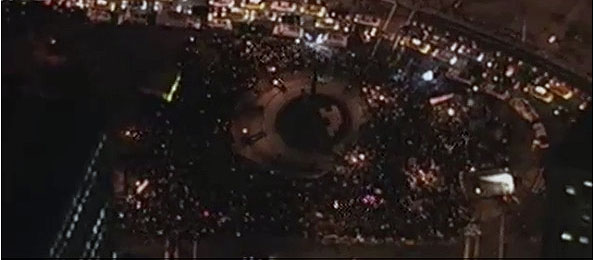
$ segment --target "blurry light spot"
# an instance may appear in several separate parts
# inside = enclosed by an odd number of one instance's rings
[[[556,35],[551,35],[548,39],[548,43],[552,44],[556,42],[557,38]]]
[[[433,80],[434,76],[434,74],[432,70],[429,70],[425,72],[422,75],[422,79],[425,81],[429,81]]]
[[[447,110],[447,114],[450,116],[454,116],[455,114],[455,110],[452,108],[448,108]]]
[[[449,63],[451,65],[455,65],[457,61],[457,57],[456,56],[452,56],[454,57],[450,58]]]
[[[574,238],[573,237],[570,233],[566,232],[563,232],[561,235],[561,239],[566,241],[570,241]]]
[[[575,195],[576,193],[576,191],[574,187],[570,185],[567,185],[565,188],[565,192],[570,195]]]
[[[476,60],[479,62],[482,62],[484,58],[484,54],[482,53],[480,53]]]

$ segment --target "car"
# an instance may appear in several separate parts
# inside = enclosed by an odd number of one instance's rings
[[[554,98],[553,94],[548,91],[545,87],[541,86],[539,86],[529,85],[528,88],[529,92],[533,97],[542,101],[546,103],[548,103],[552,102]]]
[[[208,26],[212,28],[227,30],[232,30],[233,28],[233,26],[231,20],[229,19],[214,18],[208,22]]]
[[[261,10],[265,8],[265,2],[262,0],[247,0],[243,2],[242,2],[240,6],[247,9],[252,10]]]
[[[512,98],[509,102],[510,105],[522,118],[530,123],[532,123],[538,120],[539,120],[539,116],[534,109],[529,103],[528,101],[522,98]]]
[[[297,8],[297,4],[295,3],[290,2],[286,1],[275,1],[271,3],[270,8],[273,11],[287,13],[292,13],[296,12]]]
[[[319,17],[323,17],[326,15],[327,11],[326,7],[322,6],[323,5],[309,4],[305,4],[300,8],[300,12],[307,15]]]
[[[234,4],[234,0],[209,0],[209,5],[220,8],[229,8],[233,6]]]
[[[334,30],[335,31],[340,30],[340,26],[339,22],[332,18],[328,17],[326,18],[320,18],[316,19],[315,24],[314,22],[314,27],[320,29],[330,30]]]
[[[572,92],[570,85],[569,87],[566,83],[555,81],[547,85],[550,91],[556,95],[566,100],[570,99],[573,95],[573,90]]]
[[[544,126],[541,122],[537,122],[532,125],[532,128],[534,132],[534,138],[532,142],[532,148],[533,150],[537,148],[541,149],[545,149],[549,147],[548,136],[546,132],[546,130]]]
[[[299,38],[303,37],[304,32],[303,28],[300,27],[295,25],[279,24],[273,28],[273,35],[294,38]]]
[[[373,27],[377,27],[380,25],[381,21],[381,19],[374,16],[368,15],[356,14],[353,21],[358,24]]]
[[[252,16],[250,15],[250,11],[245,9],[237,8],[231,8],[229,16],[230,19],[235,22],[248,22]]]
[[[348,41],[348,35],[347,35],[340,33],[334,33],[330,32],[332,33],[328,33],[326,39],[323,44],[327,46],[336,47],[343,47],[341,48],[347,47]]]
[[[423,42],[423,41],[417,38],[412,38],[408,36],[404,36],[400,41],[400,44],[420,52],[423,54],[425,54],[429,53],[432,49],[432,48],[431,44],[427,42]]]
[[[499,93],[496,89],[496,85],[491,84],[487,84],[483,89],[484,89],[484,92],[500,100],[504,101],[509,99],[510,98],[510,94],[508,90],[504,90],[503,92],[499,91]]]

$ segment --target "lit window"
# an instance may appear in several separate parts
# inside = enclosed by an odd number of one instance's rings
[[[572,241],[573,237],[570,233],[566,232],[563,232],[561,235],[561,239],[567,241]]]
[[[565,192],[570,195],[575,195],[576,193],[576,191],[574,187],[570,185],[567,185],[565,188]]]

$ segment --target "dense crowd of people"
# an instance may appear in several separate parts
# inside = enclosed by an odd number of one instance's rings
[[[181,67],[183,78],[178,100],[164,108],[154,119],[156,123],[149,132],[158,132],[158,128],[168,129],[165,135],[143,134],[138,142],[153,142],[153,151],[162,151],[144,161],[142,167],[132,167],[127,171],[138,181],[129,183],[130,193],[120,207],[123,227],[151,237],[196,238],[219,232],[240,236],[245,233],[264,232],[275,234],[296,234],[315,238],[325,243],[421,243],[426,240],[448,240],[459,236],[462,228],[473,218],[458,181],[458,174],[479,163],[479,159],[505,157],[505,145],[500,140],[486,140],[490,130],[473,121],[477,116],[487,121],[497,120],[484,118],[486,105],[479,105],[479,98],[462,91],[439,107],[432,106],[427,100],[429,93],[417,90],[420,71],[407,63],[377,64],[385,61],[372,61],[349,51],[334,51],[332,60],[318,55],[310,47],[293,41],[244,34],[240,37],[207,31],[200,35],[205,41],[189,40],[185,58]],[[247,93],[257,94],[256,82],[264,75],[287,71],[320,68],[320,75],[329,78],[345,78],[360,91],[370,120],[359,130],[359,138],[353,146],[337,154],[335,168],[316,179],[289,178],[278,169],[265,169],[233,153],[229,130],[235,110],[239,97]],[[445,79],[434,88],[456,90]],[[425,62],[413,57],[405,62]],[[494,166],[505,162],[489,161]],[[496,153],[485,155],[482,151]]]

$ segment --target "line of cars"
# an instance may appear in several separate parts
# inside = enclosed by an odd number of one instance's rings
[[[567,100],[571,99],[574,95],[574,91],[567,83],[560,81],[553,77],[548,79],[537,78],[532,82],[526,86],[526,91],[530,93],[530,95],[539,100],[546,103],[551,103],[554,99],[555,96]]]
[[[293,15],[308,15],[321,18],[327,16],[327,10],[323,5],[315,4],[307,4],[299,5],[295,2],[283,1],[244,0],[237,4],[232,0],[209,0],[209,4],[210,8],[209,13],[210,18],[209,21],[213,21],[218,24],[222,22],[216,22],[218,19],[227,21],[223,23],[247,23],[259,20],[273,22],[281,22],[285,17]]]
[[[480,64],[482,71],[481,78],[475,77],[477,81],[483,81],[487,83],[479,85],[490,94],[499,99],[506,100],[510,97],[505,86],[511,86],[515,89],[520,89],[529,96],[546,103],[551,103],[557,97],[563,100],[569,100],[577,96],[581,100],[578,108],[582,110],[586,109],[591,101],[590,97],[567,83],[552,76],[547,72],[526,63],[511,56],[506,56],[500,51],[488,51],[479,49],[476,42],[459,35],[453,36],[448,30],[437,33],[435,28],[420,21],[414,20],[405,26],[403,35],[398,44],[421,53],[432,57],[460,70],[467,69],[467,64]],[[465,78],[467,83],[477,83]]]
[[[531,124],[532,132],[533,130],[534,136],[531,144],[532,150],[541,149],[545,149],[549,147],[549,144],[547,132],[542,122],[540,122],[540,116],[527,100],[523,98],[514,97],[510,99],[508,104],[526,121]]]
[[[399,45],[431,57],[459,71],[466,69],[469,62],[485,63],[486,70],[481,75],[484,80],[477,80],[472,74],[469,79],[462,78],[461,81],[472,87],[475,92],[481,90],[485,93],[507,103],[526,121],[531,124],[534,135],[531,145],[533,150],[538,149],[545,149],[549,147],[547,132],[537,112],[525,98],[519,97],[514,97],[510,89],[501,89],[503,77],[510,78],[514,75],[515,67],[506,65],[502,76],[501,73],[487,71],[497,66],[491,57],[485,52],[479,50],[475,42],[459,37],[453,42],[449,41],[441,35],[433,34],[433,27],[414,21],[410,24],[420,30],[409,29],[408,33],[400,38]],[[546,88],[541,86],[527,85],[526,89],[535,97],[546,102],[550,102],[554,93],[565,99],[571,98],[573,93],[564,83],[552,79],[546,84]],[[518,80],[507,80],[507,84],[515,83],[513,88],[518,88],[522,85]],[[480,86],[472,84],[481,82]]]
[[[593,99],[590,95],[576,88],[543,70],[511,56],[506,56],[503,52],[479,49],[476,42],[463,36],[453,34],[446,29],[433,28],[435,25],[428,25],[416,20],[405,25],[400,36],[395,44],[433,58],[440,61],[449,68],[446,74],[447,77],[469,86],[473,92],[481,91],[509,104],[523,119],[531,124],[534,134],[532,149],[544,149],[549,146],[546,130],[537,113],[528,100],[531,98],[547,104],[553,103],[554,99],[560,100],[552,108],[553,114],[557,116],[570,111],[566,106],[577,103],[579,110],[586,110],[590,105]]]
[[[320,2],[299,4],[294,2],[282,1],[244,0],[236,6],[220,0],[211,0],[211,6],[208,17],[208,25],[215,28],[232,29],[232,23],[270,22],[274,23],[273,35],[295,38],[299,38],[305,35],[304,32],[316,35],[324,35],[320,37],[312,37],[316,39],[325,39],[321,44],[333,47],[347,47],[349,34],[354,30],[355,26],[359,26],[361,39],[366,43],[379,35],[378,27],[381,23],[381,19],[371,15],[358,14],[342,16],[330,11]],[[227,26],[218,26],[225,23]]]
[[[162,26],[200,29],[203,25],[193,8],[198,6],[207,8],[206,25],[212,28],[227,30],[233,30],[235,23],[268,22],[275,24],[285,23],[298,25],[314,34],[325,34],[322,38],[328,41],[321,44],[333,47],[346,47],[351,33],[356,29],[363,42],[369,42],[379,36],[382,19],[372,15],[360,14],[338,14],[333,11],[329,11],[321,1],[300,3],[291,1],[237,0],[175,0],[171,1],[159,0],[88,0],[90,4],[88,6],[87,15],[92,22],[107,22],[143,24],[148,24],[149,14],[156,13],[156,25]],[[292,34],[291,30],[284,30],[287,28],[276,28],[277,34]]]
[[[85,7],[87,11],[87,16],[91,22],[100,23],[105,23],[114,22],[118,24],[127,23],[148,25],[151,14],[156,14],[155,23],[160,26],[201,29],[201,20],[193,14],[196,7],[206,7],[206,0],[200,0],[169,1],[149,0],[87,0],[87,4]],[[227,2],[233,0],[223,0]]]

